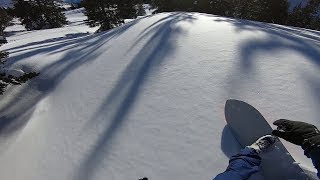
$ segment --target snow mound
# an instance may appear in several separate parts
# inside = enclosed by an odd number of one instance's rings
[[[151,179],[209,179],[226,169],[229,157],[237,152],[240,148],[226,124],[224,116],[224,104],[227,99],[233,98],[246,101],[261,111],[270,124],[276,119],[283,118],[305,121],[320,126],[319,118],[320,100],[319,92],[320,86],[320,36],[320,32],[277,25],[232,19],[197,13],[175,13],[164,13],[141,18],[107,32],[91,35],[84,32],[90,30],[81,23],[82,17],[76,17],[78,13],[70,13],[69,19],[74,20],[71,25],[63,28],[28,32],[18,32],[7,38],[9,43],[0,48],[11,52],[7,67],[19,69],[32,68],[42,73],[29,83],[19,87],[14,87],[1,97],[0,110],[1,117],[0,130],[0,172],[2,179],[59,179],[63,180],[112,179],[118,180],[137,179],[147,176]],[[289,144],[285,144],[296,160],[312,168],[310,160],[305,158],[300,148]],[[67,37],[68,33],[81,33]]]

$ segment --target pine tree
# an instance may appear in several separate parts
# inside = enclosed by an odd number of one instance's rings
[[[102,0],[84,0],[82,3],[86,11],[85,14],[87,17],[86,23],[91,27],[100,26],[99,31],[104,31],[115,27],[123,23],[123,19],[122,19],[118,16],[118,12],[116,9],[116,4],[111,0],[106,1]]]
[[[5,9],[4,8],[0,8],[0,36],[4,36],[4,31],[7,26],[9,26],[10,22],[12,19],[12,17],[11,17],[7,14]]]
[[[0,46],[5,43],[7,43],[7,41],[4,37],[4,32],[5,28],[9,25],[11,20],[12,20],[12,17],[8,16],[8,15],[5,10],[6,9],[0,8]],[[4,63],[5,59],[6,58],[7,58],[9,53],[4,51],[0,51],[0,65]]]
[[[7,75],[5,72],[4,64],[6,61],[6,59],[9,55],[9,53],[5,51],[0,51],[0,95],[3,94],[7,86],[11,84],[12,85],[18,85],[24,83],[30,79],[38,75],[38,73],[32,72],[28,73],[24,73],[22,76],[16,77],[15,77],[11,75]],[[12,18],[7,14],[5,9],[1,8],[0,9],[0,46],[4,45],[3,44],[7,43],[6,39],[4,37],[4,29],[9,25]]]
[[[85,14],[88,18],[85,22],[91,27],[100,26],[99,30],[97,31],[105,31],[120,25],[124,23],[124,19],[129,19],[136,18],[138,14],[138,10],[137,5],[139,4],[139,0],[83,0],[82,4],[86,10]]]
[[[196,2],[195,0],[194,7],[194,11],[204,13],[212,13],[212,5],[211,0],[197,0]]]
[[[29,1],[21,0],[14,0],[14,7],[15,15],[20,18],[21,22],[25,26],[27,30],[35,30],[61,27],[66,24],[67,24],[66,18],[62,11],[62,8],[58,7],[55,0],[27,0]]]
[[[157,8],[156,13],[163,12],[168,12],[177,11],[175,0],[154,0],[153,5],[153,6]]]
[[[140,3],[136,5],[137,10],[136,14],[137,12],[137,16],[142,16],[146,15],[146,12],[144,8],[142,3]]]
[[[304,7],[301,2],[298,6],[294,8],[292,12],[289,13],[288,24],[289,25],[307,28],[313,29],[320,30],[320,24],[319,13],[318,13],[320,9],[320,0],[310,0]]]
[[[244,1],[240,0],[234,0],[233,3],[234,5],[233,16],[237,18],[253,20],[258,21],[276,23],[283,24],[286,22],[288,14],[288,4],[287,0],[248,0]]]
[[[274,23],[283,24],[287,21],[288,13],[288,1],[286,0],[259,0],[257,5],[261,7],[259,7],[260,11],[261,11],[257,17],[257,20],[260,21]]]
[[[244,19],[254,19],[255,14],[256,10],[255,6],[254,5],[254,0],[249,0],[245,1],[239,0],[233,0],[234,7],[233,12],[233,17]]]
[[[152,4],[154,6],[152,7],[157,7],[156,13],[157,12],[163,12],[180,11],[185,11],[189,12],[194,10],[196,7],[197,1],[195,0],[154,0]]]
[[[210,0],[210,13],[218,15],[226,16],[230,16],[232,13],[233,8],[233,4],[230,1],[226,0]]]
[[[123,19],[132,19],[137,17],[137,6],[135,6],[139,3],[135,0],[117,0],[116,5],[117,3],[117,6],[118,16]]]
[[[25,73],[22,75],[17,77],[10,75],[7,74],[5,69],[3,65],[5,64],[6,60],[6,59],[9,55],[9,53],[4,51],[0,51],[0,95],[2,95],[5,91],[6,87],[10,85],[20,85],[35,77],[39,75],[39,73],[33,72]],[[0,42],[0,46],[5,43]]]

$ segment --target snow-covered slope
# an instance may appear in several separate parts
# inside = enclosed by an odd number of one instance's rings
[[[137,179],[146,176],[153,180],[173,179],[177,180],[196,179],[209,179],[226,169],[228,158],[239,150],[239,146],[231,134],[224,119],[224,104],[227,99],[234,98],[248,102],[260,110],[270,123],[279,118],[285,118],[305,121],[320,126],[319,118],[320,100],[320,63],[319,32],[276,25],[244,21],[197,13],[165,13],[141,18],[107,32],[92,35],[85,33],[94,31],[83,24],[83,16],[74,12],[66,15],[74,23],[64,28],[27,32],[9,32],[8,43],[0,49],[11,52],[8,66],[26,71],[31,69],[41,72],[40,76],[23,86],[10,88],[5,95],[0,97],[0,147],[0,169],[1,179],[20,180],[18,179],[77,180],[93,179],[98,180],[120,180]],[[311,163],[297,146],[286,144],[292,154],[297,161],[311,167]],[[13,27],[6,31],[15,31]]]

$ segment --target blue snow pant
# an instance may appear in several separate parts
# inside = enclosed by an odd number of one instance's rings
[[[255,150],[247,147],[243,149],[236,155],[232,156],[230,160],[229,159],[229,164],[225,172],[222,173],[218,175],[213,179],[216,180],[238,180],[247,179],[253,174],[259,171],[260,169],[261,158]]]

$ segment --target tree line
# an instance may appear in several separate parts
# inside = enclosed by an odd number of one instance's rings
[[[107,30],[122,24],[124,19],[129,18],[136,18],[137,15],[143,14],[143,12],[139,14],[139,8],[142,8],[142,4],[145,3],[149,4],[156,10],[154,13],[178,11],[191,12],[198,12],[219,15],[229,17],[279,24],[306,28],[320,30],[320,0],[311,0],[303,1],[294,8],[289,10],[289,4],[288,0],[83,0],[83,6],[85,7],[88,18],[87,23],[91,26],[95,26],[99,25],[101,26],[100,30]]]
[[[123,24],[125,19],[135,19],[139,15],[144,15],[145,13],[143,6],[144,2],[143,0],[82,0],[81,5],[86,9],[85,14],[88,18],[86,21],[87,24],[92,27],[96,26],[100,26],[99,31],[104,31],[115,27]]]
[[[246,19],[251,20],[285,25],[294,26],[313,29],[320,30],[320,17],[320,0],[315,0],[301,1],[301,3],[292,9],[289,10],[289,4],[288,0],[150,0],[150,3],[158,10],[155,12],[183,11],[195,12],[199,12],[218,15],[242,19]]]
[[[320,30],[320,0],[310,0],[304,1],[289,11],[289,0],[82,0],[80,6],[85,8],[85,14],[87,17],[86,23],[91,27],[98,26],[100,27],[99,31],[104,31],[118,26],[124,23],[124,19],[133,19],[140,15],[145,15],[143,4],[149,4],[156,9],[155,13],[176,11],[197,12],[205,13],[237,18],[294,26],[306,28]],[[10,9],[5,9],[6,13],[10,16],[18,17],[27,30],[35,30],[49,28],[56,28],[64,26],[67,22],[66,18],[63,12],[64,8],[61,8],[59,4],[63,0],[13,0],[14,7]],[[1,20],[7,16],[0,16],[0,36],[3,31],[2,28],[9,24],[3,24]]]

